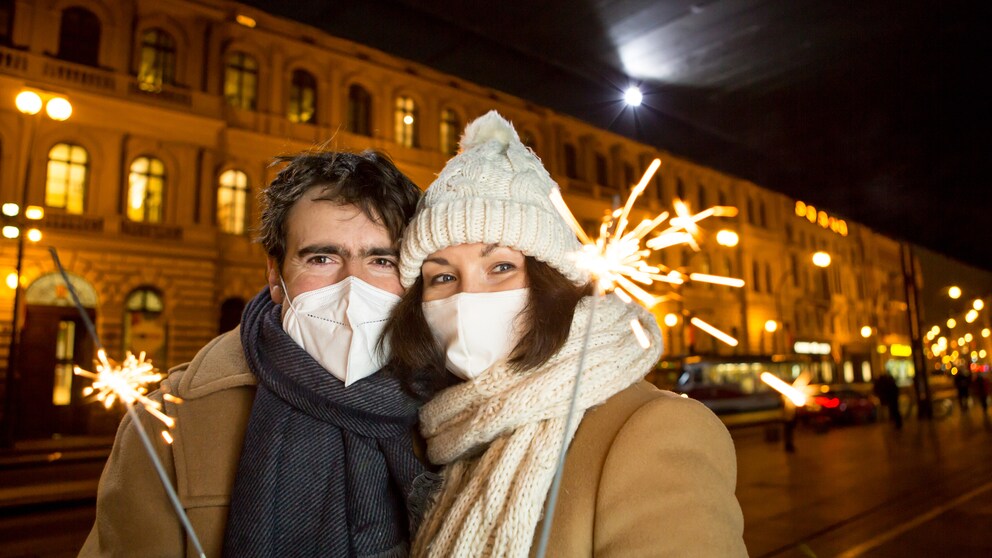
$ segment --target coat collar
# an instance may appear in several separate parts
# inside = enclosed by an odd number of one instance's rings
[[[250,371],[244,355],[240,337],[240,326],[217,337],[197,353],[193,360],[170,370],[170,379],[176,378],[171,383],[174,389],[174,395],[184,399],[196,399],[224,389],[240,386],[252,386],[257,384],[257,379]]]

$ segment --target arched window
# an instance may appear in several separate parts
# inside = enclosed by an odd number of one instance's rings
[[[258,63],[252,56],[242,52],[233,52],[227,56],[225,64],[224,91],[224,96],[230,106],[237,108],[251,110],[257,109]]]
[[[440,128],[440,151],[447,155],[453,155],[457,153],[458,147],[458,140],[461,129],[461,123],[458,114],[452,109],[446,108],[441,111]]]
[[[675,192],[678,199],[683,201],[687,201],[686,194],[685,186],[684,182],[681,177],[676,177],[676,190]]]
[[[317,97],[317,85],[315,77],[305,70],[298,69],[293,71],[291,80],[288,113],[288,119],[293,122],[304,123],[316,123]]]
[[[405,96],[396,97],[394,116],[394,127],[395,139],[397,143],[405,147],[418,147],[418,130],[419,124],[416,104],[412,98]]]
[[[247,218],[248,179],[244,172],[237,170],[228,170],[220,175],[217,196],[217,220],[219,228],[225,233],[234,234],[243,234],[246,230]]]
[[[76,6],[65,9],[61,15],[58,58],[71,62],[93,66],[99,66],[99,49],[101,30],[100,21],[94,13],[84,8]]]
[[[727,204],[727,199],[726,194],[724,191],[720,190],[719,192],[718,190],[718,205],[722,206],[726,206]]]
[[[346,125],[349,132],[360,135],[367,136],[371,136],[371,96],[368,91],[358,84],[353,84],[349,87],[348,94],[347,119]]]
[[[47,169],[45,202],[47,206],[53,208],[64,209],[67,213],[80,214],[84,213],[86,193],[88,182],[88,152],[82,147],[77,145],[65,143],[58,143],[49,152]]]
[[[164,309],[163,298],[157,290],[147,287],[142,287],[130,292],[125,301],[125,311],[123,327],[123,349],[137,355],[143,352],[161,367],[165,365],[166,328],[161,316]]]
[[[698,200],[697,211],[702,211],[708,207],[708,199],[705,187],[699,183],[697,192]]]
[[[748,197],[746,202],[747,206],[747,220],[750,225],[756,225],[756,217],[754,208],[754,204],[752,198]]]
[[[761,227],[767,228],[766,207],[764,200],[759,200],[759,223]]]
[[[624,162],[623,165],[623,179],[624,181],[623,188],[627,191],[631,190],[636,184],[634,175],[634,171],[633,167],[630,163]]]
[[[0,44],[5,44],[9,45],[11,36],[13,19],[14,17],[14,0],[0,0]]]
[[[160,91],[163,85],[173,85],[175,81],[176,59],[176,50],[174,38],[164,31],[156,28],[143,32],[142,37],[137,80],[139,86],[142,90],[155,92]]]
[[[129,220],[156,223],[163,221],[163,201],[165,185],[165,176],[164,165],[160,159],[142,156],[132,162],[129,173],[126,214]]]
[[[752,290],[756,293],[761,292],[761,287],[760,283],[761,275],[761,271],[759,262],[753,260],[752,265]]]
[[[564,161],[564,169],[566,177],[577,179],[578,177],[578,169],[577,154],[575,146],[569,143],[565,143],[563,147]]]

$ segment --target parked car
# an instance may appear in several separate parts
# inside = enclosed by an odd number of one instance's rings
[[[689,386],[682,386],[674,390],[688,397],[698,400],[717,414],[731,414],[774,409],[782,405],[781,397],[777,392],[767,391],[752,393],[745,393],[735,385],[729,384],[698,384]]]
[[[869,393],[864,392],[849,388],[835,388],[817,389],[813,388],[813,393],[805,406],[797,409],[797,416],[802,422],[821,427],[836,425],[862,424],[876,421],[878,413],[878,404],[876,399]]]

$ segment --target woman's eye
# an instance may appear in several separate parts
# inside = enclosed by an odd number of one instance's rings
[[[494,265],[493,271],[497,273],[505,273],[516,269],[516,265],[508,262],[504,262]]]
[[[436,285],[448,283],[455,280],[455,277],[451,274],[443,273],[441,274],[437,274],[430,278],[429,284]]]

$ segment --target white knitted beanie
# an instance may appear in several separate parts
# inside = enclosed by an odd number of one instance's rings
[[[549,196],[558,187],[535,154],[522,144],[511,123],[493,110],[467,125],[460,143],[461,151],[447,163],[420,201],[416,214],[406,230],[401,250],[400,274],[403,286],[409,288],[421,274],[421,267],[425,257],[449,246],[472,243],[496,244],[516,249],[549,265],[575,284],[581,285],[588,281],[588,274],[576,266],[571,254],[580,249],[581,245],[567,223],[554,207]]]

